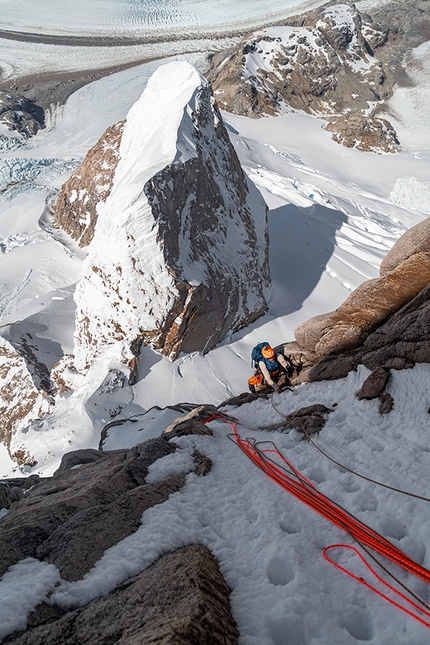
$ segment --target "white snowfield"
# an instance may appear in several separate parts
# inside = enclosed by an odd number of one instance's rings
[[[397,155],[372,155],[335,144],[319,119],[298,113],[254,121],[223,113],[241,162],[269,205],[270,255],[273,294],[268,313],[249,327],[231,336],[206,355],[184,355],[172,363],[147,347],[142,350],[138,384],[121,390],[105,379],[109,356],[57,404],[57,411],[20,436],[38,460],[37,467],[23,471],[52,475],[63,453],[76,448],[97,447],[101,428],[112,420],[109,412],[116,408],[119,419],[141,415],[108,432],[105,448],[129,447],[157,435],[178,413],[154,409],[182,402],[218,404],[230,395],[246,391],[252,345],[265,339],[274,344],[293,339],[294,328],[310,316],[335,309],[360,282],[377,275],[380,262],[404,230],[429,215],[430,133],[419,99],[429,89],[425,47],[414,54],[414,66],[421,85],[396,91],[389,108],[395,110],[404,151]],[[182,450],[152,465],[151,481],[188,467],[194,448],[211,458],[214,467],[204,479],[189,473],[184,489],[143,514],[140,530],[110,549],[81,582],[62,582],[54,566],[29,558],[15,565],[0,581],[0,638],[25,626],[27,614],[45,597],[66,607],[81,606],[152,564],[161,554],[194,541],[211,548],[230,587],[232,612],[240,631],[240,645],[428,645],[430,630],[328,564],[322,557],[322,548],[335,543],[353,544],[348,536],[267,479],[227,437],[232,428],[219,421],[210,423],[214,437],[191,436],[177,440]],[[333,410],[316,442],[336,460],[368,477],[429,498],[430,365],[418,365],[414,369],[393,373],[388,389],[395,402],[390,415],[379,415],[379,401],[359,401],[355,394],[369,372],[364,368],[342,380],[301,386],[273,397],[273,402],[262,400],[228,411],[239,419],[239,434],[273,442],[322,491],[424,566],[430,569],[430,503],[378,487],[329,462],[295,431],[266,433],[260,428],[282,421],[282,415],[318,402]],[[0,163],[3,191],[0,196],[0,333],[5,336],[30,333],[32,346],[49,367],[73,348],[74,316],[73,292],[81,271],[84,253],[51,226],[46,202],[108,125],[124,118],[159,61],[106,77],[76,92],[61,110],[53,112],[51,126],[26,145],[3,144]],[[428,586],[390,564],[389,569],[428,603],[430,599]],[[356,557],[339,552],[333,556],[370,582]],[[1,476],[20,475],[3,448],[0,453]],[[189,59],[204,69],[202,56]]]

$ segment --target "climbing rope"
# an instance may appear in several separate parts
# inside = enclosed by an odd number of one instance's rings
[[[402,494],[408,496],[428,502],[430,502],[430,498],[426,497],[400,489],[378,481],[361,474],[351,469],[333,458],[319,447],[312,438],[306,429],[301,419],[299,417],[299,421],[303,432],[309,442],[325,457],[333,463],[345,470],[353,474],[362,479],[379,486]],[[271,397],[271,402],[272,406],[279,415],[285,419],[289,418],[281,412],[273,403],[273,397]]]
[[[430,628],[430,607],[402,583],[370,553],[369,549],[383,556],[424,581],[430,584],[430,571],[420,565],[371,528],[356,518],[338,504],[318,491],[311,482],[288,461],[271,441],[258,442],[253,439],[242,439],[237,430],[238,420],[232,416],[217,412],[203,422],[206,423],[218,419],[231,426],[233,433],[227,436],[247,455],[250,460],[270,478],[288,492],[350,535],[368,555],[406,591],[416,602],[391,585],[380,576],[375,571],[354,546],[343,544],[330,545],[323,550],[323,555],[326,560],[409,615]],[[352,550],[360,559],[380,583],[415,610],[418,614],[405,607],[361,578],[357,576],[328,556],[329,551],[340,548]],[[271,448],[261,448],[267,444]]]

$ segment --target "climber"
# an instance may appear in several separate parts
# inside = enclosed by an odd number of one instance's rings
[[[276,353],[269,343],[260,343],[252,350],[252,360],[254,367],[254,375],[248,381],[249,388],[252,393],[264,391],[270,388],[275,389],[279,392],[289,385],[289,378],[291,370],[284,357],[281,353]]]

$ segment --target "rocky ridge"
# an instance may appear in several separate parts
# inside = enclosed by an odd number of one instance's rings
[[[180,449],[172,439],[195,432],[210,435],[211,431],[197,419],[207,417],[211,411],[209,407],[187,424],[183,421],[160,438],[147,441],[130,450],[109,452],[82,450],[66,454],[53,478],[41,481],[31,478],[22,482],[26,495],[10,493],[21,489],[18,481],[0,485],[0,501],[7,500],[8,513],[0,519],[2,529],[0,539],[3,545],[0,566],[0,576],[12,565],[26,558],[34,558],[56,566],[62,579],[70,581],[81,580],[107,549],[138,529],[143,511],[163,502],[184,485],[186,473],[194,470],[197,476],[204,476],[211,470],[211,460],[197,452],[193,452],[194,468],[151,483],[146,482],[149,467],[159,459]],[[191,545],[163,557],[146,570],[122,583],[113,591],[80,609],[64,608],[54,603],[42,602],[29,617],[25,631],[9,635],[3,642],[19,644],[40,642],[51,643],[105,643],[107,638],[113,643],[178,643],[234,644],[238,642],[238,633],[230,612],[228,588],[211,553],[203,546]]]
[[[53,208],[55,224],[71,236],[82,247],[88,246],[94,235],[94,231],[97,220],[97,204],[105,202],[111,191],[115,170],[119,160],[119,149],[125,121],[122,121],[107,128],[103,135],[88,152],[82,164],[72,174],[62,187],[59,193]]]
[[[415,7],[408,13],[407,7],[393,6],[390,15],[398,18],[395,22],[384,19],[383,11],[378,12],[375,20],[368,14],[361,14],[353,4],[339,2],[325,6],[286,21],[285,25],[266,28],[247,37],[237,46],[226,53],[214,55],[208,75],[213,85],[215,95],[221,107],[234,113],[254,117],[278,114],[294,109],[322,117],[328,121],[327,126],[335,140],[345,146],[372,152],[395,152],[400,149],[396,134],[389,121],[377,117],[379,106],[391,95],[406,41],[410,46],[420,39],[409,36],[413,19],[417,25],[424,25],[427,8],[423,8],[419,17]]]
[[[96,217],[97,223],[75,296],[77,305],[75,363],[79,370],[88,368],[101,346],[120,344],[126,361],[133,361],[142,343],[148,343],[173,359],[182,351],[207,351],[222,339],[226,334],[250,323],[265,311],[269,282],[266,205],[242,170],[206,81],[188,64],[173,63],[158,70],[151,79],[141,99],[130,111],[121,139],[119,157],[116,151],[122,125],[110,130],[89,154],[86,161],[64,188],[57,202],[57,221],[65,224],[84,245],[91,237]],[[98,150],[98,165],[110,174],[100,177],[106,189],[104,202],[100,190],[99,174],[87,171]],[[167,109],[172,127],[166,129],[158,115]],[[167,80],[175,89],[160,89]],[[113,238],[116,246],[115,255],[110,251]],[[91,204],[90,195],[99,195]]]

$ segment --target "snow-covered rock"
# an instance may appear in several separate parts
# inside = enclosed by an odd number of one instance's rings
[[[145,91],[129,112],[124,129],[112,189],[106,201],[98,204],[98,219],[75,295],[76,304],[75,365],[80,370],[88,369],[101,347],[116,345],[114,352],[124,362],[133,362],[143,341],[173,359],[181,352],[206,351],[222,340],[226,334],[252,322],[266,310],[269,291],[267,208],[259,192],[243,172],[205,78],[188,63],[174,62],[160,68],[151,78]]]
[[[347,146],[375,152],[397,152],[398,144],[395,133],[390,126],[379,122],[375,117],[364,132],[351,117],[361,116],[363,121],[370,116],[376,104],[390,95],[392,84],[387,78],[382,65],[375,55],[372,47],[381,47],[386,41],[386,32],[372,21],[370,16],[363,17],[354,5],[340,3],[335,5],[321,8],[290,21],[288,25],[269,27],[254,33],[228,52],[214,55],[208,78],[212,81],[216,98],[222,108],[241,115],[258,116],[279,114],[293,109],[328,118],[333,132],[340,133],[334,140]]]
[[[119,158],[119,148],[125,121],[121,121],[107,129],[97,142],[88,152],[82,164],[72,174],[70,178],[62,187],[54,206],[55,222],[83,247],[90,243],[94,235],[94,230],[97,219],[97,204],[105,202],[112,188],[113,179]]]
[[[45,366],[39,364],[28,343],[22,344],[20,353],[10,342],[0,336],[0,416],[1,420],[0,441],[12,452],[11,457],[20,465],[34,465],[34,460],[26,445],[20,443],[13,445],[13,439],[18,429],[23,427],[32,420],[40,418],[52,411],[53,400],[48,394],[50,389],[49,378]]]
[[[36,134],[41,129],[45,127],[44,110],[32,101],[22,96],[12,93],[0,90],[0,125],[4,125],[8,130],[20,133],[25,139]]]

